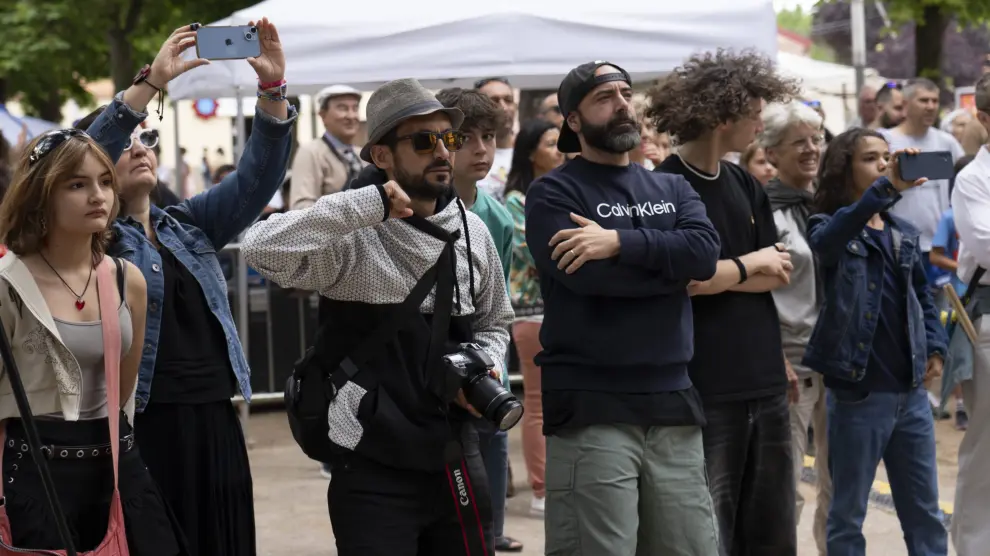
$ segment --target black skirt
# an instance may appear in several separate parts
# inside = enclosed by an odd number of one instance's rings
[[[151,402],[144,411],[136,416],[137,439],[152,477],[158,484],[181,525],[193,556],[255,556],[256,548],[252,480],[244,436],[235,410],[229,399],[224,401],[198,404],[168,404]]]
[[[160,490],[149,474],[136,445],[121,454],[119,461],[119,486],[128,546],[132,556],[172,556],[189,554],[183,535]],[[57,527],[46,497],[40,474],[29,451],[21,451],[27,439],[20,419],[9,419],[7,425],[3,461],[3,474],[7,511],[11,524],[14,545],[19,548],[48,549],[64,549]],[[76,550],[80,552],[96,549],[105,536],[109,518],[109,507],[113,489],[112,460],[109,455],[84,459],[51,459],[47,462],[62,509],[66,516]],[[109,443],[108,419],[98,419],[72,422],[36,420],[43,445],[66,446],[91,446]],[[130,427],[122,414],[120,430],[121,438],[130,433]]]

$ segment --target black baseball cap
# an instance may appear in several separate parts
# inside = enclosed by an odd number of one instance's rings
[[[632,85],[630,74],[614,63],[600,60],[583,64],[570,71],[560,84],[558,91],[558,102],[564,120],[557,143],[558,150],[563,153],[575,153],[581,150],[580,142],[576,134],[569,126],[566,120],[571,112],[577,110],[584,97],[596,87],[604,83],[622,81]],[[595,72],[602,66],[613,66],[618,72],[596,76]]]

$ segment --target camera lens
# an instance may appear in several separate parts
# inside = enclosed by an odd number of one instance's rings
[[[464,391],[469,403],[483,415],[485,419],[496,425],[500,430],[507,431],[516,425],[522,416],[523,408],[518,399],[502,386],[502,384],[486,374],[480,374],[464,386]]]
[[[255,33],[257,32],[257,28],[255,27],[251,27],[250,30],[251,33]]]
[[[253,36],[252,33],[247,33],[246,36],[246,38],[250,40],[252,37]]]

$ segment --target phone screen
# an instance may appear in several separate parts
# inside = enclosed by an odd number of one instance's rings
[[[260,56],[260,41],[258,37],[257,28],[253,26],[244,26],[212,27],[208,26],[199,28],[197,32],[197,57],[213,60],[220,60],[243,59]]]

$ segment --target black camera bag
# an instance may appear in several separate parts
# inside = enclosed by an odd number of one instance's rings
[[[322,348],[329,339],[325,337],[327,326],[320,327],[313,344],[295,364],[284,390],[286,413],[293,438],[307,456],[319,462],[329,462],[337,449],[329,439],[329,425],[328,416],[330,403],[336,396],[338,390],[358,373],[358,368],[352,360],[363,361],[398,331],[408,318],[418,314],[420,307],[435,285],[440,289],[452,291],[450,272],[441,272],[440,266],[450,265],[454,242],[459,234],[452,235],[422,218],[413,215],[402,221],[448,243],[442,256],[419,280],[402,304],[371,333],[341,361],[328,361]],[[446,322],[436,322],[430,349],[430,361],[439,360],[447,327]],[[440,320],[449,322],[451,302],[448,295],[440,295],[435,311]]]

